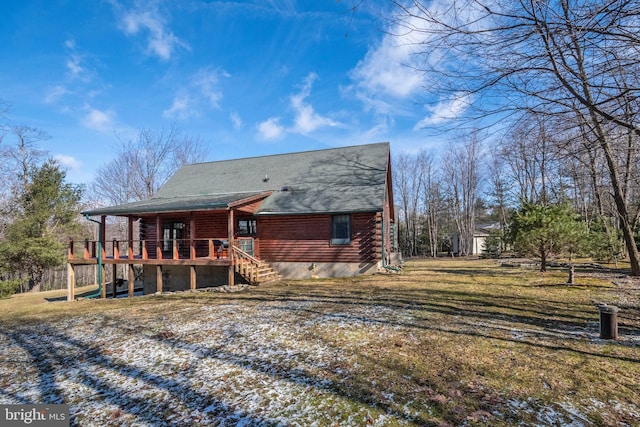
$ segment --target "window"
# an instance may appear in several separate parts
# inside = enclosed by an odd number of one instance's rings
[[[332,218],[332,225],[331,244],[338,245],[345,245],[350,244],[351,240],[350,223],[350,215],[334,215]]]
[[[238,235],[253,236],[257,234],[257,219],[239,219],[237,225],[237,231]]]
[[[167,255],[171,254],[173,251],[174,240],[175,241],[179,249],[182,244],[181,240],[185,238],[185,225],[183,222],[171,221],[163,223],[163,252]]]

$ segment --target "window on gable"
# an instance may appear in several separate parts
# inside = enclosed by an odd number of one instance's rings
[[[338,245],[345,245],[350,244],[351,240],[350,219],[350,215],[332,215],[332,225],[331,244]]]
[[[257,223],[256,219],[239,219],[237,225],[237,234],[243,236],[253,236],[257,234]]]

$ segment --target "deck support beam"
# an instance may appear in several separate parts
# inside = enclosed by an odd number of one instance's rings
[[[100,265],[102,266],[98,266],[98,268],[102,268],[102,282],[101,293],[100,298],[105,299],[106,299],[106,265],[104,264]]]
[[[129,298],[133,298],[134,294],[135,275],[134,266],[133,264],[128,264],[128,296]]]
[[[196,266],[194,265],[190,265],[190,289],[191,291],[195,291],[197,286],[196,279],[197,281],[196,270]]]
[[[73,264],[67,262],[67,286],[68,290],[67,301],[71,302],[75,300],[75,268]]]
[[[112,298],[116,298],[117,296],[117,264],[114,263],[112,266]]]
[[[231,264],[228,268],[228,286],[233,287],[235,284],[235,274],[234,263],[233,248],[235,244],[234,239],[234,209],[230,208],[228,212],[228,242],[229,246],[228,251],[228,255],[231,260]]]
[[[162,293],[163,291],[163,278],[162,265],[156,265],[156,292],[158,293]]]

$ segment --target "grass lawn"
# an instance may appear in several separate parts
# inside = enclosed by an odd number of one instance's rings
[[[567,274],[561,270],[542,274],[530,269],[500,267],[493,261],[441,260],[410,260],[401,274],[325,280],[287,281],[253,288],[241,293],[186,293],[125,299],[50,303],[43,299],[56,293],[16,296],[0,302],[0,403],[69,403],[73,425],[383,426],[534,425],[547,426],[640,425],[640,281],[626,280],[620,272],[576,271],[577,285],[565,286]],[[613,341],[599,340],[597,301],[619,305],[620,339]]]

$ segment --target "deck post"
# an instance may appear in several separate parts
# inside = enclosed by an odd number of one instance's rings
[[[162,269],[162,265],[156,265],[156,283],[157,287],[156,292],[158,293],[162,293],[163,291],[163,280]]]
[[[134,265],[132,264],[128,264],[128,296],[129,298],[133,298],[134,294],[134,284],[135,278]]]
[[[97,268],[102,268],[102,273],[103,283],[101,289],[101,293],[100,298],[105,299],[106,297],[106,285],[105,281],[106,275],[106,266],[107,265],[103,264]]]
[[[67,286],[68,290],[67,301],[71,302],[75,300],[75,274],[74,265],[71,263],[67,263]]]
[[[196,272],[196,267],[195,265],[191,265],[190,268],[190,289],[191,291],[195,291],[197,286],[196,279],[197,281]]]
[[[117,269],[118,265],[114,263],[113,265],[112,263],[112,297],[115,299],[117,296]]]
[[[235,284],[235,266],[234,268],[235,260],[233,255],[234,239],[234,212],[233,208],[229,208],[228,215],[228,242],[229,246],[228,251],[228,255],[231,262],[228,268],[228,286],[233,287]]]
[[[214,239],[208,239],[209,251],[209,257],[212,261],[216,256],[215,251],[215,246],[213,240]]]

